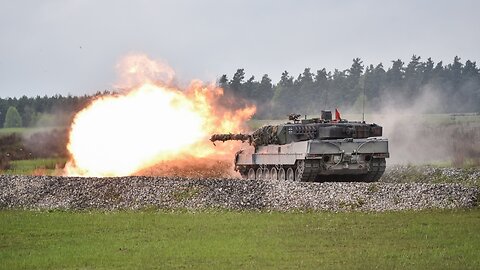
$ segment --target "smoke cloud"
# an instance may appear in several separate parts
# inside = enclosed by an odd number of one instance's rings
[[[450,101],[439,93],[434,87],[428,86],[421,89],[421,95],[412,102],[402,96],[391,95],[382,97],[383,103],[379,112],[373,115],[368,121],[377,123],[383,126],[384,136],[389,139],[390,155],[389,164],[430,164],[452,162],[456,165],[463,165],[465,159],[477,158],[479,153],[472,148],[477,144],[475,139],[479,137],[480,131],[476,123],[470,124],[455,120],[455,115],[435,114],[431,113],[441,111]]]

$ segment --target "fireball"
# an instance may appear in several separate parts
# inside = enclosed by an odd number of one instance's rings
[[[212,133],[242,132],[244,121],[251,117],[255,111],[254,105],[241,108],[221,105],[219,101],[224,94],[223,89],[194,80],[187,89],[181,89],[171,86],[171,68],[165,69],[165,64],[155,62],[144,55],[131,55],[121,61],[119,68],[123,77],[128,76],[122,80],[136,85],[127,85],[128,90],[120,94],[99,97],[76,115],[71,126],[68,147],[70,158],[65,170],[67,175],[93,176],[122,176],[134,174],[156,164],[168,161],[209,158],[234,154],[231,144],[226,144],[216,148],[207,140]]]

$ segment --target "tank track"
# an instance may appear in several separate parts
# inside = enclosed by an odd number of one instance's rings
[[[385,171],[386,165],[386,161],[383,157],[383,159],[373,159],[370,163],[370,168],[369,172],[365,175],[364,181],[367,182],[375,182],[379,180]]]
[[[289,168],[293,169],[295,176],[295,181],[306,182],[375,182],[379,180],[385,171],[386,165],[385,159],[372,159],[369,164],[370,168],[368,173],[359,175],[321,175],[320,173],[323,169],[317,161],[311,160],[300,160],[296,162],[295,166],[283,166],[286,172]],[[244,179],[248,179],[248,173],[249,169],[254,167],[247,166],[249,167],[240,168],[239,171],[241,175]],[[265,175],[257,176],[256,174],[256,179],[267,180],[271,179],[266,179]],[[264,171],[270,171],[274,167],[272,166],[266,168],[269,170],[261,170]],[[255,168],[254,172],[258,172]]]
[[[295,176],[295,181],[308,182],[314,182],[322,169],[319,164],[318,161],[310,160],[300,160],[298,161],[297,162],[295,172],[296,172]]]

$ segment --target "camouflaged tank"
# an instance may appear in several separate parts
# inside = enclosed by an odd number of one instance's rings
[[[349,121],[339,118],[332,121],[332,113],[328,111],[322,111],[322,118],[316,118],[299,120],[300,115],[289,115],[290,122],[279,125],[270,125],[262,127],[251,134],[214,134],[211,138],[211,142],[234,140],[248,142],[252,147],[248,147],[237,152],[235,156],[235,170],[240,172],[243,178],[250,179],[304,181],[344,181],[373,182],[378,181],[385,171],[386,163],[385,159],[389,157],[388,140],[382,137],[382,126],[355,121]]]

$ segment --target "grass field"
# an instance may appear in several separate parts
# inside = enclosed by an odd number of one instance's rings
[[[480,269],[480,208],[471,210],[373,213],[327,213],[317,212],[307,213],[227,212],[221,211],[193,212],[158,212],[151,210],[132,212],[44,212],[16,210],[0,210],[0,269],[152,269],[186,268],[193,269],[390,269],[398,268],[423,269]]]
[[[60,127],[32,127],[24,128],[26,127],[16,128],[0,128],[0,136],[9,135],[15,133],[26,137],[38,132],[48,132],[55,129],[62,129],[66,127],[58,126]]]
[[[66,162],[66,158],[49,158],[47,159],[43,159],[21,160],[11,161],[11,168],[6,170],[0,170],[0,174],[7,174],[11,175],[15,174],[20,175],[30,175],[34,174],[41,175],[55,175],[57,172],[57,170],[63,168]]]

